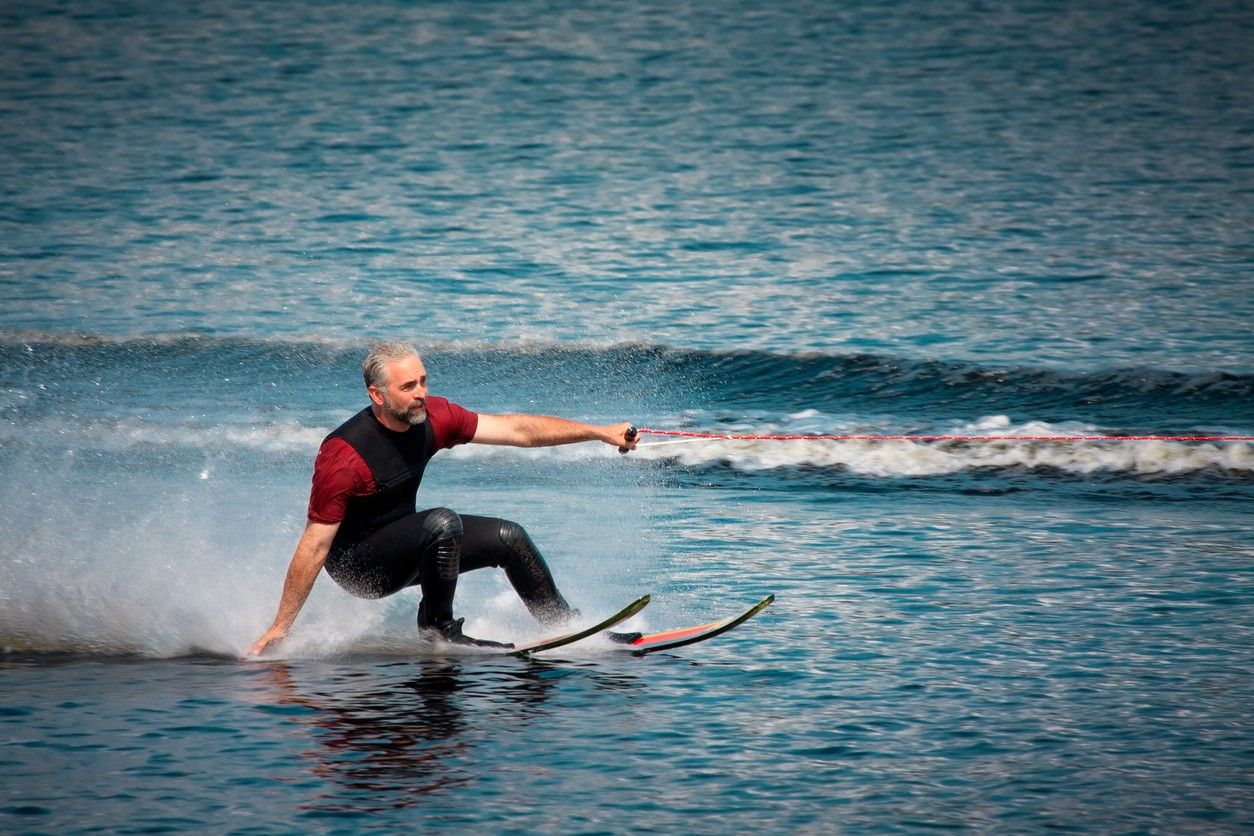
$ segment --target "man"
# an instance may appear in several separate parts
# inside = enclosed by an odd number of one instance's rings
[[[465,636],[452,608],[458,573],[488,566],[501,567],[529,610],[545,624],[567,620],[573,612],[558,590],[541,555],[521,525],[504,520],[458,514],[443,507],[417,512],[414,499],[426,464],[436,452],[465,442],[523,447],[552,446],[598,439],[623,450],[636,448],[636,440],[629,423],[596,426],[548,416],[478,414],[428,393],[426,369],[416,350],[407,343],[387,343],[371,350],[362,366],[370,404],[326,437],[316,458],[307,522],[288,569],[278,610],[272,625],[250,648],[254,656],[286,636],[324,566],[331,577],[354,596],[381,598],[417,584],[423,591],[417,617],[420,633],[454,643],[502,646]]]

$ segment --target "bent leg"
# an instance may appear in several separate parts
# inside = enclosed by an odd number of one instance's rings
[[[462,515],[464,533],[460,569],[464,572],[490,566],[504,569],[511,584],[531,613],[539,620],[545,623],[559,622],[570,618],[575,613],[558,590],[551,574],[541,554],[523,527],[513,522],[502,519]]]
[[[422,567],[418,580],[422,588],[423,598],[419,605],[417,621],[419,626],[443,626],[453,620],[453,600],[460,568],[460,559],[464,534],[461,518],[448,508],[434,508],[419,514],[423,517],[422,529],[431,544],[422,554]]]
[[[460,516],[447,508],[436,508],[408,515],[381,528],[358,542],[333,552],[327,560],[328,574],[349,592],[360,597],[377,598],[393,594],[408,586],[421,585],[424,597],[418,615],[420,626],[452,621],[452,604],[459,572],[463,532]]]

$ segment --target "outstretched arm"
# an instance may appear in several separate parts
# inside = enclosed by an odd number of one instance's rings
[[[248,655],[259,655],[270,645],[285,637],[303,606],[326,559],[340,523],[325,524],[309,521],[299,541],[288,569],[277,614],[271,626],[251,647]]]
[[[621,448],[634,449],[636,445],[636,436],[627,437],[632,424],[593,425],[555,417],[517,414],[503,415],[479,414],[476,432],[471,441],[475,443],[529,447],[554,446],[596,440]]]

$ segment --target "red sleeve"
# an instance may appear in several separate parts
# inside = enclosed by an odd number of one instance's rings
[[[434,431],[437,449],[448,449],[456,445],[466,443],[472,440],[477,429],[478,415],[456,404],[439,397],[427,397],[426,405],[431,425]]]
[[[373,476],[365,462],[352,446],[339,437],[327,440],[320,449],[315,461],[311,492],[307,515],[310,521],[325,524],[335,524],[343,521],[350,496],[364,496],[374,494],[375,486]]]

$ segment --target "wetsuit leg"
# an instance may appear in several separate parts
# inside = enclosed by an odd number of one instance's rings
[[[514,522],[502,519],[462,515],[464,533],[460,569],[464,572],[489,566],[503,568],[511,584],[531,613],[542,622],[551,623],[567,620],[575,613],[558,590],[551,573],[538,549],[523,527]]]
[[[392,594],[408,586],[421,585],[424,599],[419,608],[419,624],[423,626],[448,623],[452,620],[452,604],[459,572],[463,535],[461,518],[448,508],[435,508],[406,516],[383,527],[355,543],[333,550],[325,565],[333,579],[351,593],[361,597],[376,598]]]
[[[424,512],[423,530],[429,537],[429,546],[424,551],[422,557],[422,567],[419,579],[423,595],[418,611],[418,623],[420,627],[445,625],[453,620],[453,600],[460,568],[460,559],[464,534],[461,518],[454,512],[446,508],[435,508]]]

